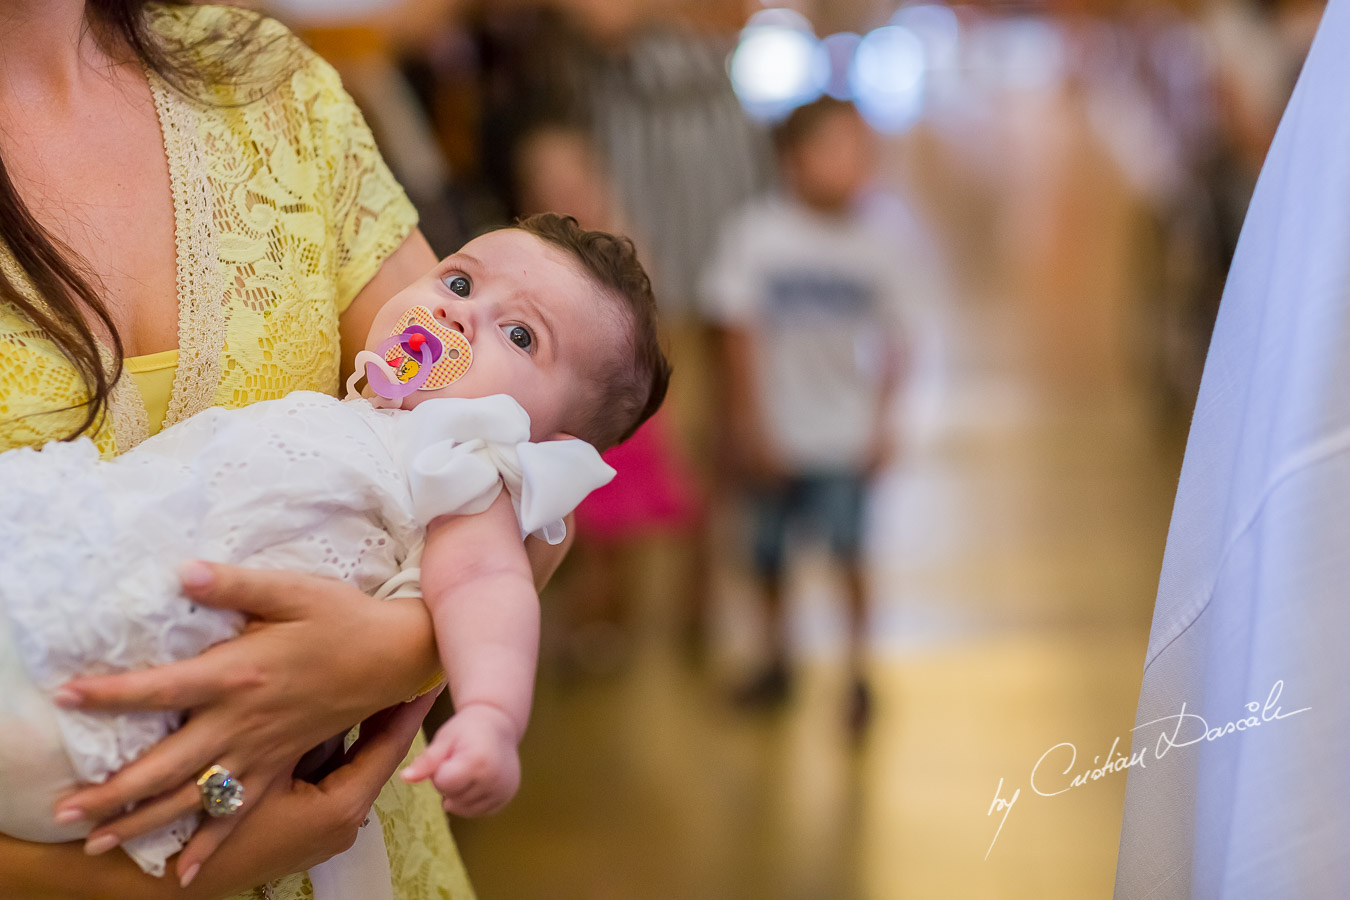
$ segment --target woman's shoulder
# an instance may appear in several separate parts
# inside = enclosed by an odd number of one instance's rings
[[[170,49],[196,48],[202,51],[223,53],[242,44],[260,46],[275,43],[289,44],[291,49],[304,46],[298,37],[278,21],[257,11],[226,5],[152,3],[147,8],[150,28],[164,40]]]
[[[148,8],[150,28],[161,38],[171,58],[197,66],[208,81],[216,102],[244,103],[280,88],[293,87],[297,76],[306,76],[321,83],[339,86],[340,82],[333,70],[298,36],[277,20],[257,11],[232,6],[153,3]]]

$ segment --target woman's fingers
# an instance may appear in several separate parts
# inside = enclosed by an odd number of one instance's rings
[[[288,782],[293,764],[286,768],[285,772],[270,783],[260,779],[245,780],[244,806],[238,814],[218,817],[204,817],[195,833],[178,855],[175,870],[181,886],[186,887],[196,875],[201,867],[225,841],[250,811],[262,803],[264,793]]]
[[[199,759],[218,759],[224,751],[223,745],[204,730],[181,730],[168,736],[145,755],[124,768],[104,783],[87,787],[63,799],[56,808],[58,818],[67,810],[78,810],[84,819],[97,824],[127,808],[130,804],[179,788],[189,781],[192,791],[196,790],[195,781],[205,769],[198,764]],[[138,831],[123,835],[127,838],[143,832]]]
[[[230,689],[227,676],[230,671],[231,644],[227,641],[196,657],[147,669],[112,675],[76,678],[62,686],[54,695],[54,702],[62,708],[109,712],[172,711],[191,708],[218,697]],[[232,677],[236,681],[243,675],[236,671]]]
[[[201,797],[194,783],[143,804],[128,814],[98,827],[86,837],[86,852],[96,855],[135,837],[151,832],[201,808]]]
[[[315,578],[284,571],[251,569],[196,560],[183,564],[178,573],[185,594],[193,600],[215,608],[235,610],[268,621],[289,621],[302,616],[309,596],[308,588]]]
[[[350,751],[346,763],[324,779],[321,785],[326,791],[369,794],[366,809],[405,756],[438,691],[432,691],[424,696],[377,714],[362,722],[360,738]]]
[[[429,777],[451,756],[455,739],[455,730],[442,726],[424,750],[401,772],[402,780],[412,783],[424,780]]]
[[[175,866],[175,871],[181,886],[186,887],[196,875],[204,862],[211,857],[238,825],[242,817],[241,815],[205,819],[201,824],[189,842],[179,854]]]

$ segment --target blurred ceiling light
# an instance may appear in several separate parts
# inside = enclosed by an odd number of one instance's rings
[[[830,77],[830,63],[828,55],[804,18],[791,10],[775,9],[758,12],[741,32],[740,41],[729,61],[729,73],[733,88],[746,112],[753,117],[765,121],[775,121],[787,115],[793,108],[816,99],[824,89]]]
[[[828,78],[823,92],[836,100],[852,100],[852,88],[849,82],[849,75],[856,49],[862,39],[859,35],[849,32],[842,32],[829,35],[822,39],[821,43],[830,67]]]
[[[871,125],[880,132],[897,133],[907,130],[922,112],[926,62],[924,45],[912,31],[896,25],[888,25],[871,31],[861,39],[855,51],[849,73],[849,81],[855,105]]]

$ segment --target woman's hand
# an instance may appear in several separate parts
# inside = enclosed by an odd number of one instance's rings
[[[434,697],[434,693],[376,716],[363,724],[361,739],[348,754],[344,765],[316,785],[281,778],[268,790],[249,798],[249,815],[238,823],[221,850],[206,862],[205,843],[218,839],[208,823],[179,855],[175,872],[160,879],[146,874],[121,852],[90,858],[78,844],[37,844],[0,837],[0,896],[44,900],[192,900],[223,897],[290,873],[302,871],[350,847],[377,794],[401,761]],[[179,886],[184,872],[194,874],[185,890]]]
[[[415,700],[384,711],[363,722],[360,738],[347,754],[343,764],[316,785],[284,777],[268,791],[251,815],[231,832],[228,818],[208,820],[179,855],[176,871],[185,888],[199,877],[206,896],[228,895],[287,874],[308,869],[351,847],[362,824],[369,819],[368,827],[380,828],[371,811],[377,796],[404,757],[438,692],[433,691]],[[246,875],[239,872],[239,859],[259,861]],[[261,867],[270,862],[270,871]],[[218,845],[222,851],[212,855]]]
[[[92,831],[86,845],[91,852],[103,852],[128,839],[168,823],[201,804],[195,778],[216,763],[230,770],[245,788],[246,803],[279,778],[288,777],[295,761],[307,750],[381,710],[408,699],[437,669],[432,623],[418,599],[375,601],[348,584],[317,577],[194,563],[184,567],[183,584],[186,595],[206,605],[242,611],[252,617],[245,633],[190,660],[134,673],[73,680],[58,693],[58,704],[89,710],[189,710],[187,724],[103,784],[89,787],[65,798],[57,807],[58,820],[102,822],[139,802],[137,809]],[[240,816],[213,820],[207,834],[228,830]]]

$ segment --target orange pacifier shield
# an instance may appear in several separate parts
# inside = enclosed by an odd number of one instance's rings
[[[407,335],[417,346],[410,346],[410,341],[397,341],[385,351],[384,357],[399,382],[406,383],[418,375],[425,358],[421,352],[423,342],[430,337],[431,353],[430,372],[416,389],[423,390],[435,390],[451,384],[468,371],[472,361],[471,346],[463,334],[439,323],[427,307],[416,306],[408,309],[400,319],[394,331],[394,335]]]

